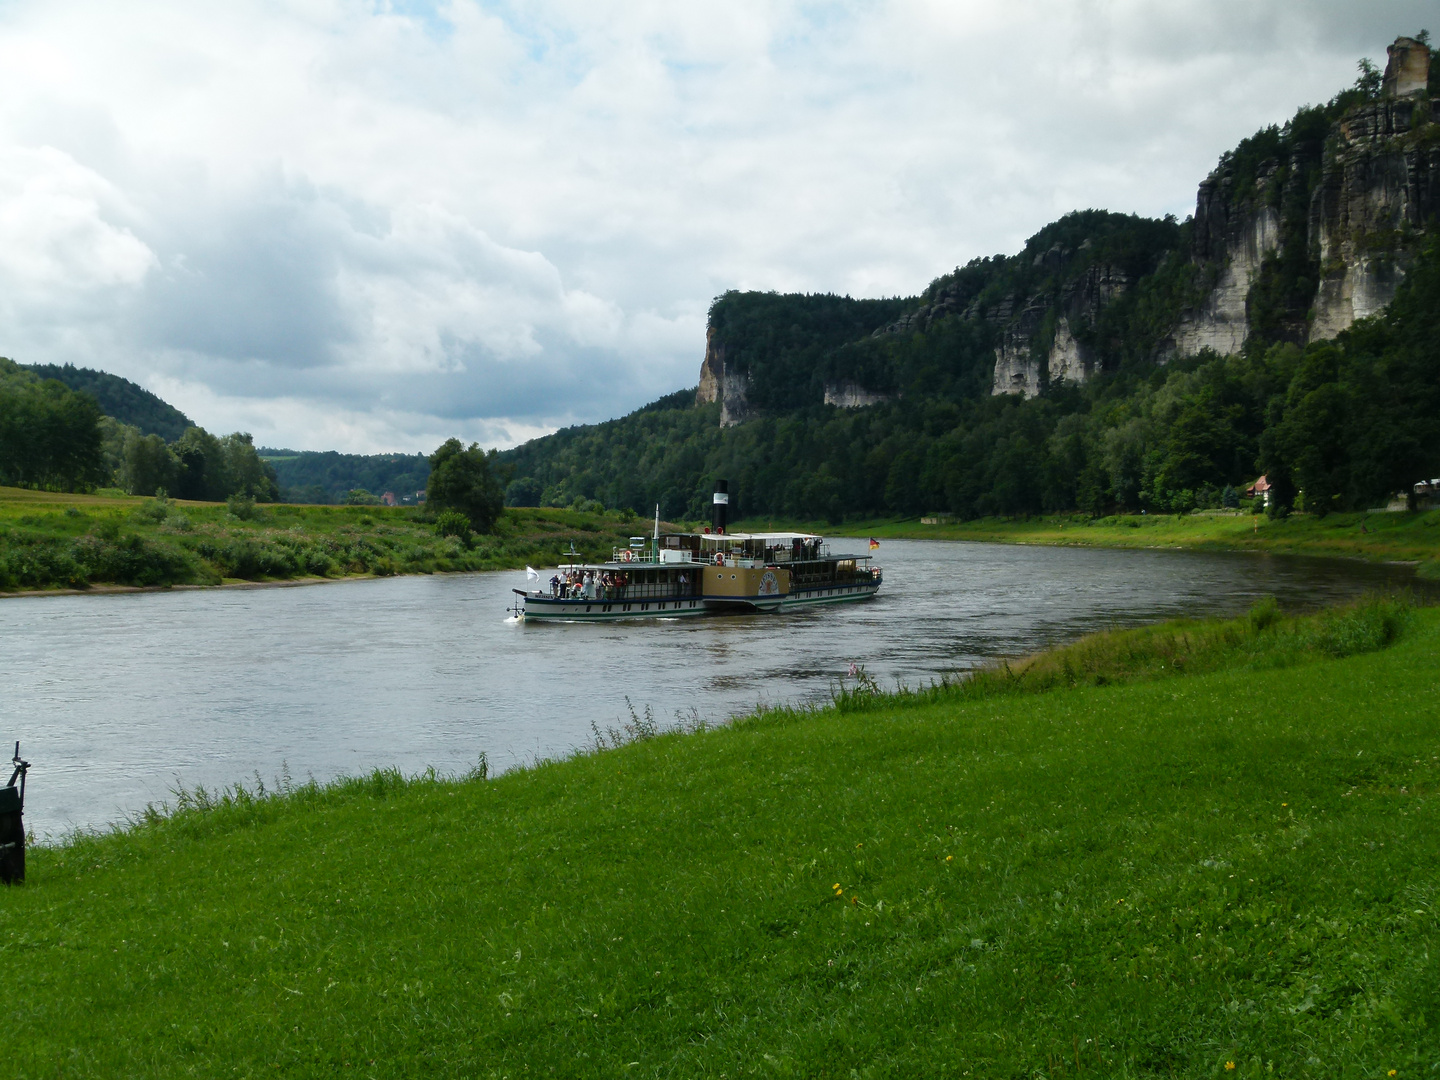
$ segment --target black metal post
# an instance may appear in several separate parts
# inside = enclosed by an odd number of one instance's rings
[[[0,788],[0,883],[8,884],[23,883],[25,876],[25,832],[23,822],[23,810],[26,776],[30,764],[20,758],[18,740],[15,746],[13,759],[14,769],[8,785]],[[17,777],[19,781],[18,789],[16,785]]]

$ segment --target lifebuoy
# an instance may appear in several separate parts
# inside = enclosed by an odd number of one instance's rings
[[[725,559],[723,553],[717,553],[715,559],[715,564],[718,566],[723,566],[725,563]]]
[[[631,562],[633,558],[633,553],[628,549],[622,553],[622,561],[627,562]]]

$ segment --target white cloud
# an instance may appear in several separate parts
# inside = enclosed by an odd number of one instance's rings
[[[114,289],[131,290],[139,286],[156,261],[152,251],[115,217],[125,215],[125,199],[106,179],[55,148],[0,146],[0,294],[13,317],[38,307],[47,309],[65,302]]]
[[[229,4],[18,0],[0,11],[0,351],[25,361],[86,363],[125,375],[168,395],[208,428],[252,430],[262,442],[351,449],[428,449],[449,433],[507,444],[564,423],[605,418],[695,380],[709,299],[728,287],[906,294],[970,256],[1012,250],[1049,219],[1080,206],[1183,216],[1217,154],[1245,135],[1345,86],[1361,53],[1382,58],[1387,39],[1420,28],[1428,5],[1399,0],[1380,9],[1344,4],[1027,0],[1005,5],[911,0],[825,5],[761,2],[599,5],[574,1],[417,3],[237,0]]]

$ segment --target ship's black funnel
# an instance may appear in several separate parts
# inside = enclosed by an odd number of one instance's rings
[[[724,534],[727,526],[729,497],[728,492],[728,480],[718,480],[713,498],[712,515],[712,529],[715,534]]]

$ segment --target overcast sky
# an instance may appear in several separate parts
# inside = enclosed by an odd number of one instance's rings
[[[504,447],[565,424],[606,419],[697,381],[708,303],[727,288],[908,296],[970,257],[1018,250],[1026,237],[1067,210],[1091,207],[1153,215],[1192,213],[1195,185],[1238,139],[1352,83],[1359,56],[1384,63],[1386,43],[1438,20],[1433,0],[1305,3],[1268,0],[1024,0],[838,3],[533,0],[523,3],[455,2],[0,0],[0,352],[21,362],[72,363],[119,373],[157,392],[211,431],[250,430],[260,444],[312,449],[429,451],[450,434]]]

